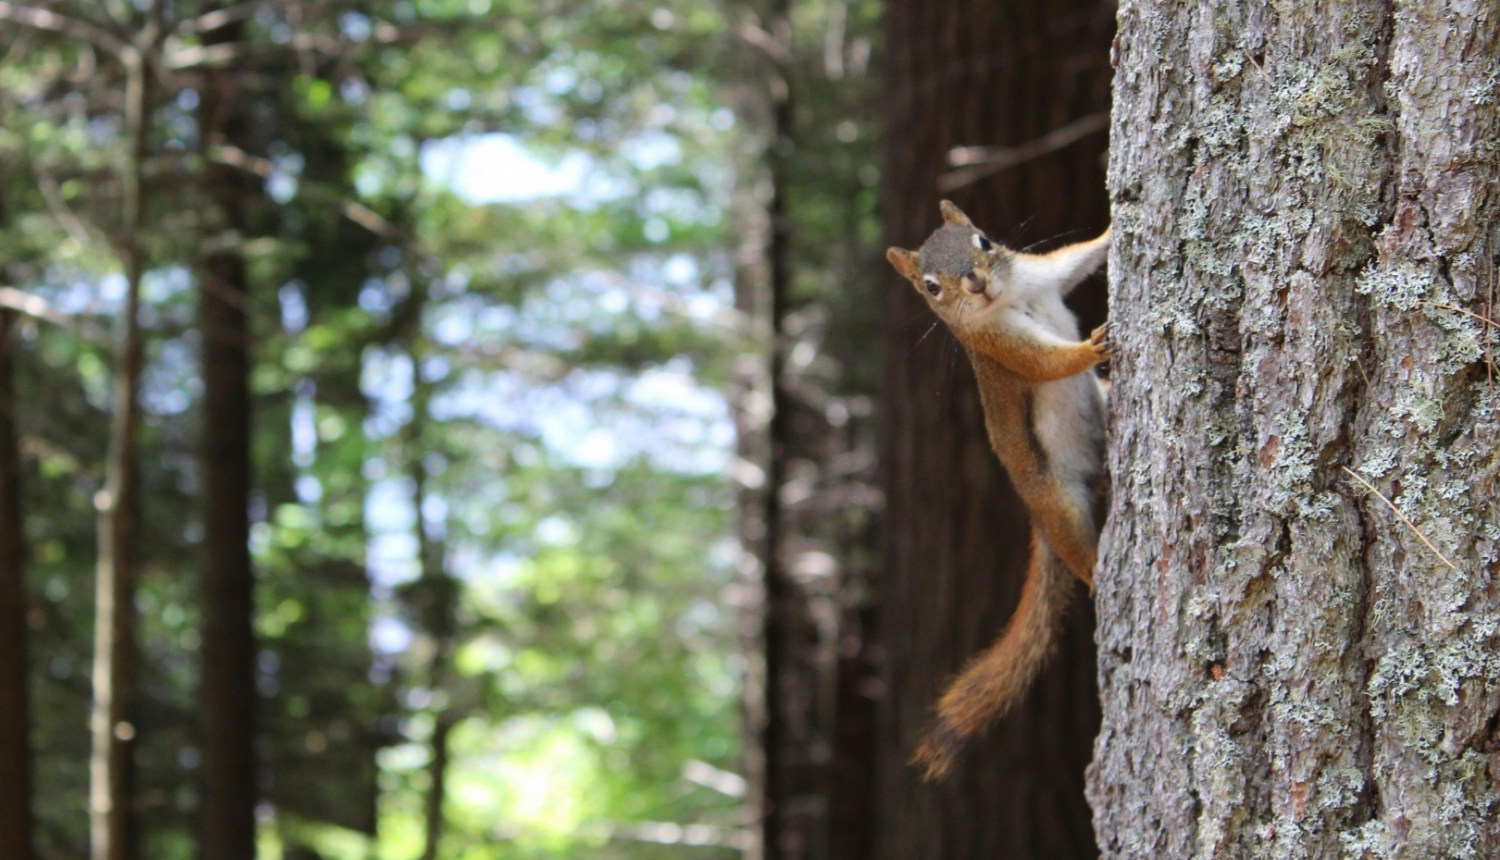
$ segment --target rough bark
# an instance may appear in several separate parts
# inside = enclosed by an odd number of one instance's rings
[[[945,784],[928,786],[908,761],[944,687],[967,660],[995,639],[1016,604],[1030,549],[1027,515],[987,443],[974,379],[962,352],[907,284],[888,272],[882,462],[888,507],[883,517],[887,543],[880,602],[885,699],[878,740],[876,854],[886,858],[1088,858],[1096,856],[1082,779],[1098,720],[1090,606],[1080,587],[1051,662],[1026,701],[992,731]],[[937,187],[954,146],[1019,146],[1108,108],[1108,52],[1112,5],[1086,0],[1063,3],[894,0],[887,6],[885,218],[889,243],[915,248],[939,222],[937,200],[949,195],[992,235],[1017,241],[1094,236],[1106,221],[1101,132],[944,195]],[[1087,324],[1103,317],[1101,289],[1084,288],[1075,303]]]
[[[249,549],[249,503],[253,480],[251,445],[251,343],[249,286],[245,258],[236,250],[246,228],[246,207],[259,193],[258,182],[234,167],[208,161],[203,170],[204,191],[212,204],[212,248],[199,265],[199,323],[204,397],[200,447],[204,534],[200,715],[203,793],[199,809],[199,856],[218,860],[253,860],[255,853],[256,755],[256,688],[253,569]],[[235,68],[210,69],[201,88],[198,118],[202,139],[207,146],[232,145],[249,150],[250,106]],[[239,39],[244,25],[238,22],[206,34],[206,44],[227,44]]]
[[[1500,387],[1486,324],[1451,307],[1495,318],[1495,228],[1500,219],[1500,8],[1492,2],[1166,3],[1122,2],[1119,15],[1110,186],[1116,237],[1111,260],[1113,501],[1098,581],[1099,679],[1105,716],[1088,782],[1098,838],[1107,858],[1488,858],[1499,856],[1500,597],[1492,585],[1500,558]]]
[[[141,234],[143,205],[142,173],[147,129],[147,71],[139,53],[126,57],[127,81],[124,94],[127,149],[120,175],[122,214],[119,242],[126,280],[126,293],[120,319],[115,355],[113,401],[104,488],[96,495],[98,538],[95,607],[95,644],[92,677],[90,788],[90,840],[92,860],[125,860],[136,854],[132,830],[131,788],[136,728],[129,718],[135,655],[134,559],[135,501],[137,478],[138,381],[142,365],[143,344],[139,318],[140,284],[146,263]]]
[[[21,475],[13,382],[16,347],[14,311],[0,310],[0,773],[6,776],[0,780],[0,857],[28,860],[33,857],[32,779],[26,637],[25,553],[20,479]]]

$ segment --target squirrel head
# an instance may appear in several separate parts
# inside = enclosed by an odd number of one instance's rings
[[[939,203],[944,222],[915,252],[891,246],[887,252],[887,258],[898,272],[909,281],[939,317],[952,326],[959,326],[965,319],[991,306],[1004,290],[1013,252],[985,236],[955,204],[945,200]]]

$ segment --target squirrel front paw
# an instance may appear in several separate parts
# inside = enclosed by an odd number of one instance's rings
[[[1105,361],[1113,355],[1113,344],[1109,334],[1109,324],[1105,323],[1092,331],[1088,344],[1097,356],[1097,361]]]

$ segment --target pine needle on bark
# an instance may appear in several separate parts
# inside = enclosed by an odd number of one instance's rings
[[[1395,504],[1371,484],[1344,465],[1340,468],[1385,503],[1401,520],[1445,565],[1454,570],[1459,570],[1458,566],[1441,553],[1437,548]]]

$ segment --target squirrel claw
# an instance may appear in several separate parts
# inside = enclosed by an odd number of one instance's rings
[[[1109,331],[1109,324],[1105,323],[1094,329],[1088,342],[1094,347],[1101,360],[1111,357],[1114,350]]]

